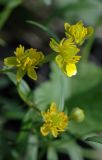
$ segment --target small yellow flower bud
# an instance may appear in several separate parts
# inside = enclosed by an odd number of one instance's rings
[[[71,114],[70,118],[75,121],[77,122],[81,122],[85,119],[85,115],[83,110],[78,107],[77,107],[75,108],[74,108]]]

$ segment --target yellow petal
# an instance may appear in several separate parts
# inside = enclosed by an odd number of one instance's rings
[[[64,37],[60,42],[60,48],[63,44],[65,40],[66,41]]]
[[[37,80],[37,76],[36,72],[33,67],[30,67],[29,69],[28,67],[27,74],[29,77],[30,78],[34,80]]]
[[[70,25],[69,23],[64,23],[64,27],[66,31],[69,29]]]
[[[66,72],[67,76],[72,77],[74,74],[75,76],[77,72],[76,65],[74,64],[70,64],[70,63],[66,65]]]
[[[64,60],[63,62],[63,57],[61,55],[57,55],[59,56],[56,56],[55,61],[56,59],[56,62],[61,69],[63,66]]]
[[[16,58],[17,57],[9,57],[4,59],[4,63],[6,66],[10,66],[11,67],[16,66],[17,63]]]
[[[92,35],[94,31],[93,27],[89,27],[91,26],[87,27],[87,37],[91,36]]]
[[[55,52],[59,52],[59,44],[52,38],[49,45],[50,45],[51,49],[55,51]]]
[[[83,26],[83,22],[81,20],[77,22],[76,25],[78,25]]]
[[[19,68],[17,71],[16,77],[18,82],[19,81],[23,78],[23,77],[25,74],[25,70],[23,70]]]
[[[56,138],[58,136],[58,132],[57,129],[52,129],[51,131],[53,136]]]
[[[49,133],[49,129],[47,125],[45,123],[40,129],[41,132],[43,136],[47,136]]]
[[[17,47],[15,52],[14,52],[17,57],[21,57],[24,53],[24,46],[20,45],[18,46],[20,47]]]
[[[55,112],[53,113],[57,112],[57,108],[56,103],[52,102],[50,108],[50,112]]]

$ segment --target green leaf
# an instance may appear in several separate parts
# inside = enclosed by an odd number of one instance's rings
[[[4,47],[4,45],[5,47],[7,43],[6,42],[6,41],[1,38],[0,39],[0,45]]]
[[[0,4],[13,6],[14,7],[18,5],[23,1],[21,0],[1,0],[0,3]]]
[[[2,114],[4,118],[9,119],[21,119],[19,120],[23,119],[25,113],[22,109],[22,105],[21,107],[18,103],[17,105],[17,102],[11,101],[10,102],[7,98],[2,106],[3,110],[2,108]]]
[[[92,136],[87,138],[84,140],[89,141],[96,142],[102,144],[102,136]]]
[[[68,77],[64,75],[64,74],[58,67],[55,63],[52,63],[51,65],[51,69],[52,71],[50,75],[50,80],[47,81],[43,83],[38,87],[34,91],[34,103],[40,108],[38,109],[45,110],[48,105],[53,102],[55,102],[58,106],[59,108],[60,106],[59,110],[62,110],[63,108],[64,103],[65,99],[69,97],[70,95],[70,84],[68,82]]]
[[[71,159],[72,160],[83,160],[83,157],[81,148],[74,142],[75,143],[72,142],[71,144],[70,142],[67,148],[68,153]]]
[[[28,20],[27,23],[29,23],[39,28],[45,32],[51,37],[57,39],[55,40],[59,40],[59,39],[56,35],[56,34],[52,32],[49,28],[39,23],[34,21]]]
[[[49,16],[47,20],[48,22],[52,22],[53,19],[57,17],[63,18],[64,16],[64,19],[66,14],[72,15],[71,16],[72,20],[73,19],[73,15],[76,17],[75,13],[76,15],[79,11],[80,12],[84,10],[85,11],[86,10],[90,10],[94,8],[96,8],[96,6],[88,1],[86,0],[81,2],[76,1],[69,4],[70,3],[66,2],[68,3],[62,6],[61,4],[60,8],[57,4],[57,8],[56,6],[53,11],[50,16]],[[67,15],[66,17],[69,19],[69,18]]]
[[[96,25],[97,21],[101,15],[102,6],[102,2],[98,0],[93,0],[95,1],[89,0],[77,1],[75,0],[74,2],[72,1],[70,2],[68,1],[67,0],[65,5],[62,5],[58,6],[61,2],[64,3],[62,2],[64,1],[58,2],[57,7],[54,8],[53,11],[46,21],[49,23],[47,24],[51,23],[54,18],[59,17],[61,20],[61,18],[67,21],[69,20],[71,22],[76,21],[76,19],[78,20],[82,19],[87,24]]]
[[[47,151],[47,160],[58,160],[57,152],[56,151],[53,147],[49,147]]]
[[[73,160],[83,160],[82,150],[80,146],[74,141],[75,139],[74,140],[71,136],[69,140],[67,139],[64,140],[65,136],[64,137],[63,135],[62,140],[61,139],[57,141],[59,141],[59,142],[56,146],[57,151],[60,152],[67,154],[68,154],[69,157],[70,155],[70,159]]]
[[[14,85],[17,85],[16,75],[14,73],[10,72],[5,72],[5,73],[11,81],[11,83],[12,81]]]
[[[38,141],[37,136],[33,135],[30,135],[28,139],[28,143],[26,155],[26,159],[29,160],[27,159],[32,160],[37,160],[38,158],[37,159],[38,155],[37,157],[38,153]]]
[[[19,151],[21,152],[25,151],[26,147],[27,149],[27,144],[30,131],[30,130],[32,126],[32,119],[33,109],[32,109],[28,110],[28,111],[25,115],[23,119],[21,130],[16,140],[17,146]]]
[[[8,6],[12,8],[14,8],[21,4],[23,0],[9,0]]]
[[[14,84],[15,86],[16,84],[17,88],[19,94],[23,101],[27,103],[28,105],[31,100],[31,90],[27,83],[23,80],[22,80],[18,83],[17,84],[16,75],[13,73],[9,72],[5,73],[7,74],[9,78]]]
[[[19,94],[23,101],[27,102],[30,101],[31,90],[30,89],[27,83],[23,80],[20,80],[22,81],[18,84],[17,89]]]
[[[69,100],[67,100],[65,107],[68,108],[69,112],[71,112],[73,107],[79,107],[83,109],[85,113],[85,120],[81,123],[76,123],[71,121],[69,125],[69,130],[73,133],[79,135],[77,136],[82,136],[86,135],[90,133],[101,132],[102,130],[102,125],[99,125],[102,120],[102,117],[100,113],[102,112],[102,106],[101,108],[102,100],[102,83],[97,84],[95,87],[94,87],[88,90],[87,91],[77,95],[72,96]]]
[[[85,63],[81,62],[78,68],[78,74],[74,77],[70,79],[70,86],[72,93],[72,94],[69,100],[68,98],[65,106],[68,110],[68,113],[70,110],[70,114],[73,108],[78,107],[82,108],[85,112],[85,121],[79,124],[72,121],[70,123],[69,130],[70,128],[71,132],[81,136],[90,133],[97,132],[102,130],[102,125],[99,125],[100,121],[102,121],[102,117],[100,114],[102,111],[101,105],[102,103],[102,97],[101,99],[102,91],[102,69],[94,64],[90,63]]]
[[[5,4],[4,10],[0,13],[0,29],[2,29],[2,28],[6,22],[12,12],[14,8],[21,4],[22,0],[3,0],[2,3]]]
[[[78,71],[77,75],[67,80],[71,81],[70,82],[72,95],[74,95],[82,93],[86,91],[87,91],[95,86],[101,82],[102,82],[102,68],[95,65],[95,64],[88,62],[85,63],[81,61],[79,65],[78,66]]]

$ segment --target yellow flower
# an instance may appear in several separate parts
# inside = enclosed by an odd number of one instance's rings
[[[77,69],[75,64],[80,60],[81,56],[74,56],[68,60],[64,59],[62,56],[58,55],[57,57],[56,55],[56,61],[59,66],[62,70],[68,77],[72,77],[72,76],[77,74]]]
[[[15,56],[5,58],[4,60],[4,64],[7,66],[11,67],[15,67],[17,68],[17,72],[16,77],[17,77],[17,81],[20,81],[26,73],[27,73],[27,74],[31,79],[35,80],[37,79],[37,75],[35,69],[36,67],[37,69],[37,65],[44,59],[44,56],[42,52],[37,52],[37,50],[32,48],[30,49],[28,49],[24,51],[24,47],[21,45],[17,48],[16,49],[15,53],[14,51]]]
[[[58,65],[66,75],[70,77],[74,75],[76,75],[77,71],[76,66],[75,64],[80,60],[81,56],[76,56],[76,54],[80,51],[73,42],[71,38],[69,39],[62,39],[60,43],[58,43],[53,39],[52,38],[50,42],[50,46],[55,52],[59,53],[58,54],[55,59],[57,64],[58,64]]]
[[[84,41],[84,40],[90,36],[93,32],[93,28],[89,26],[90,27],[84,27],[82,22],[80,21],[78,22],[74,25],[70,25],[69,23],[65,23],[64,25],[66,33],[65,31],[65,33],[68,38],[70,38],[71,37],[76,44],[81,45]]]
[[[55,103],[52,103],[49,110],[46,112],[42,112],[42,115],[45,123],[43,125],[40,129],[41,132],[43,136],[47,136],[50,132],[54,137],[57,137],[60,132],[64,132],[65,128],[67,127],[68,121],[68,116],[64,114],[66,113],[63,112],[59,112],[57,111],[57,107]]]

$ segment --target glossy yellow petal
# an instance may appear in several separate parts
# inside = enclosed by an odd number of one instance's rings
[[[77,71],[76,66],[75,64],[70,64],[70,63],[66,65],[66,72],[64,72],[68,75],[66,76],[73,77],[71,76],[76,75]]]
[[[60,41],[59,46],[60,47],[62,47],[64,42],[66,41],[66,38],[64,38]]]
[[[64,39],[62,44],[60,45],[59,49],[59,53],[63,58],[64,59],[68,60],[69,59],[77,54],[80,50],[81,49],[77,48],[77,46],[73,43],[72,38],[68,39]]]
[[[20,45],[18,46],[20,47],[17,47],[15,52],[14,52],[17,57],[21,58],[21,57],[24,53],[24,46]]]
[[[28,67],[27,74],[29,77],[30,78],[34,80],[37,80],[37,75],[35,69],[32,67],[30,67],[29,69]]]
[[[17,63],[16,58],[17,57],[9,57],[4,59],[4,63],[6,66],[10,66],[11,67],[16,66]]]
[[[49,133],[49,128],[45,123],[40,129],[41,132],[43,136],[47,136]]]
[[[56,62],[61,69],[63,66],[64,61],[62,56],[61,55],[57,55],[59,56],[56,56],[55,61],[56,59]]]
[[[52,37],[50,43],[51,44],[49,44],[52,50],[56,51],[54,52],[59,52],[59,45]]]
[[[64,23],[64,27],[66,31],[69,29],[70,25],[69,23]]]
[[[53,113],[57,112],[57,108],[56,103],[52,102],[50,108],[50,112],[52,113],[53,111]]]
[[[77,63],[81,58],[81,56],[73,56],[72,58],[65,62],[68,63],[66,62],[73,64]]]
[[[25,53],[27,56],[28,57],[32,60],[32,64],[36,65],[39,64],[43,59],[44,61],[44,54],[43,53],[36,50],[37,49],[29,48],[31,49],[27,49]]]
[[[88,27],[87,28],[87,37],[91,36],[94,32],[94,29],[90,26]]]
[[[24,76],[26,72],[26,71],[21,69],[20,67],[17,71],[16,77],[17,81],[20,81]]]
[[[57,129],[53,128],[51,131],[52,135],[56,138],[58,135],[58,133]]]

